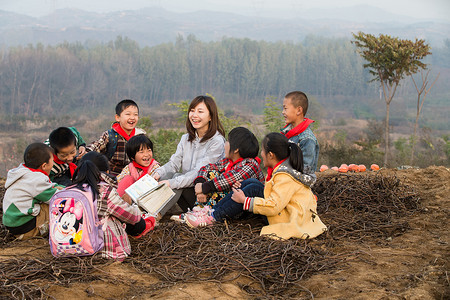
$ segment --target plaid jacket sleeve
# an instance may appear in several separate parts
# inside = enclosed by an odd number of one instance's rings
[[[258,174],[260,171],[259,163],[255,159],[251,158],[246,158],[234,166],[230,171],[224,172],[218,176],[211,180],[216,190],[222,192],[231,190],[232,186],[235,182],[244,180],[250,178],[258,178]]]
[[[105,131],[100,138],[89,145],[88,144],[87,149],[90,151],[94,151],[98,152],[103,153],[106,151],[106,147],[109,141],[109,138],[108,131]]]
[[[130,205],[121,198],[118,193],[116,189],[112,188],[112,189],[107,200],[107,214],[115,217],[119,220],[125,223],[132,224],[139,222],[141,215],[140,211],[138,207],[133,205]]]
[[[225,169],[230,160],[228,159],[223,159],[213,164],[208,164],[200,168],[197,177],[194,182],[202,182],[207,181],[209,180],[208,175],[208,173],[212,171],[216,171],[220,173],[224,172]],[[205,179],[203,180],[198,180],[200,179]]]

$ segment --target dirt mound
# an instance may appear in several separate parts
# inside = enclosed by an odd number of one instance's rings
[[[321,219],[330,227],[328,232],[311,241],[298,240],[278,241],[258,236],[262,223],[255,219],[244,222],[232,222],[195,230],[177,224],[163,223],[151,234],[133,243],[133,255],[122,264],[97,258],[55,259],[50,256],[47,240],[37,239],[25,242],[15,242],[0,226],[0,281],[2,285],[0,297],[65,299],[68,295],[83,298],[127,298],[144,299],[151,298],[172,299],[182,297],[205,299],[257,298],[386,299],[445,299],[450,298],[448,229],[450,170],[444,167],[430,167],[425,169],[383,169],[378,172],[342,175],[331,171],[320,174],[314,191],[319,196],[318,209]]]

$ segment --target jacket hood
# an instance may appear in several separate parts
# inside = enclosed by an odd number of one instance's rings
[[[25,174],[32,172],[22,164],[19,167],[9,170],[7,176],[5,184],[5,188],[8,188],[17,181],[21,179]]]
[[[297,181],[309,187],[315,182],[315,179],[311,176],[307,174],[302,173],[296,170],[290,165],[289,160],[290,159],[287,159],[275,170],[272,176],[280,172],[286,173],[290,175]]]

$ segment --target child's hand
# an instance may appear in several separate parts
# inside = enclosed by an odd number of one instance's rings
[[[152,176],[156,181],[159,181],[160,177],[160,175],[159,174],[155,172]]]
[[[197,183],[195,186],[195,192],[196,196],[198,194],[202,194],[202,183]]]
[[[122,197],[122,199],[130,205],[131,205],[133,201],[132,201],[131,197],[127,194],[125,193]]]
[[[82,146],[81,146],[78,148],[78,152],[77,159],[81,159],[86,153],[86,147]]]
[[[246,198],[246,197],[243,191],[242,190],[233,188],[232,190],[233,192],[231,199],[236,202],[239,203],[244,203]]]
[[[241,185],[242,180],[238,181],[236,181],[232,186],[232,188],[238,189],[242,186]]]
[[[197,201],[200,203],[206,203],[207,201],[207,196],[205,194],[201,193],[202,194],[197,194]]]

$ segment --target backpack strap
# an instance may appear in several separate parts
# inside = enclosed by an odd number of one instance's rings
[[[132,179],[137,180],[139,178],[139,174],[137,168],[132,164],[134,163],[130,163],[128,166],[130,173],[130,175],[134,178]]]
[[[114,130],[112,128],[108,130],[108,142],[105,155],[107,156],[108,160],[112,160],[111,159],[116,151],[118,139],[118,133]]]

